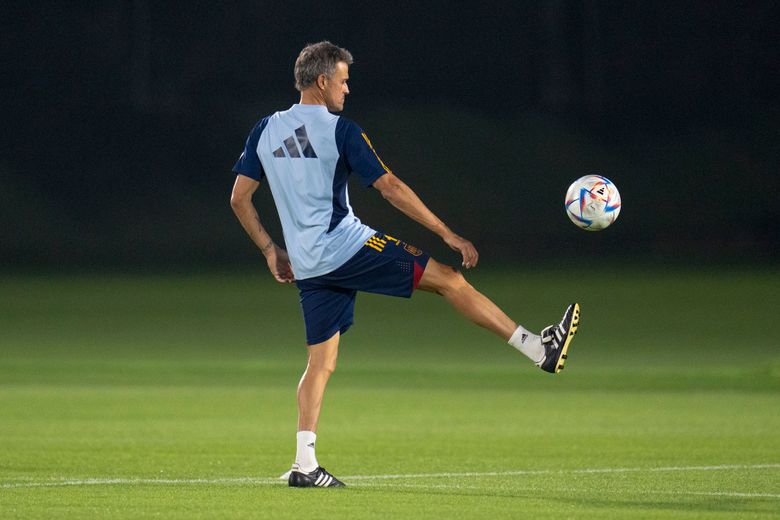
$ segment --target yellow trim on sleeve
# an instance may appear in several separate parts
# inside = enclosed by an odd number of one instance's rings
[[[384,163],[378,155],[373,146],[370,140],[364,132],[360,133],[370,148],[381,165],[385,171],[385,172],[390,173],[391,171]]]

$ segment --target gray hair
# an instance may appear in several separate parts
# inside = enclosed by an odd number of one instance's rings
[[[302,50],[296,60],[294,69],[295,83],[295,88],[301,92],[315,83],[320,74],[325,74],[328,78],[332,75],[338,62],[345,62],[348,66],[354,62],[351,53],[347,50],[339,47],[327,41],[322,41],[314,44],[307,44]]]

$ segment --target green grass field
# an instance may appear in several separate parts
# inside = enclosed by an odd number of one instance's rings
[[[278,285],[265,275],[50,277],[0,278],[0,518],[505,518],[780,518],[780,344],[774,331],[780,295],[778,271],[602,271],[580,278],[532,270],[510,274],[474,273],[469,279],[528,328],[537,329],[558,318],[569,300],[582,303],[582,324],[564,371],[555,377],[535,369],[515,350],[461,319],[436,296],[418,293],[411,301],[359,295],[355,327],[343,338],[338,368],[326,394],[318,441],[319,462],[348,483],[347,489],[291,489],[275,478],[290,467],[295,451],[295,388],[306,359],[296,289]]]

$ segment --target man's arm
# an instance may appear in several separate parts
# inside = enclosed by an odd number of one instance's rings
[[[262,225],[255,207],[252,201],[252,197],[260,183],[243,175],[237,175],[233,188],[230,201],[233,210],[244,229],[265,257],[269,268],[276,280],[283,283],[290,283],[294,281],[294,276],[287,252],[276,245]]]
[[[472,243],[451,231],[434,213],[430,211],[412,189],[392,173],[385,173],[374,182],[373,187],[380,191],[383,197],[399,210],[410,218],[421,224],[441,237],[446,244],[456,251],[460,252],[463,257],[462,265],[467,268],[476,267],[479,255]]]

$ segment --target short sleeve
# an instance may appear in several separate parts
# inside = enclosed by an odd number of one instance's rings
[[[266,176],[257,152],[257,148],[260,136],[268,123],[268,118],[264,118],[256,124],[246,141],[245,147],[232,169],[234,173],[249,177],[259,182]]]
[[[350,120],[340,116],[336,131],[337,144],[349,171],[356,174],[360,180],[365,186],[370,187],[379,177],[391,171],[379,157],[369,139],[359,126]]]

